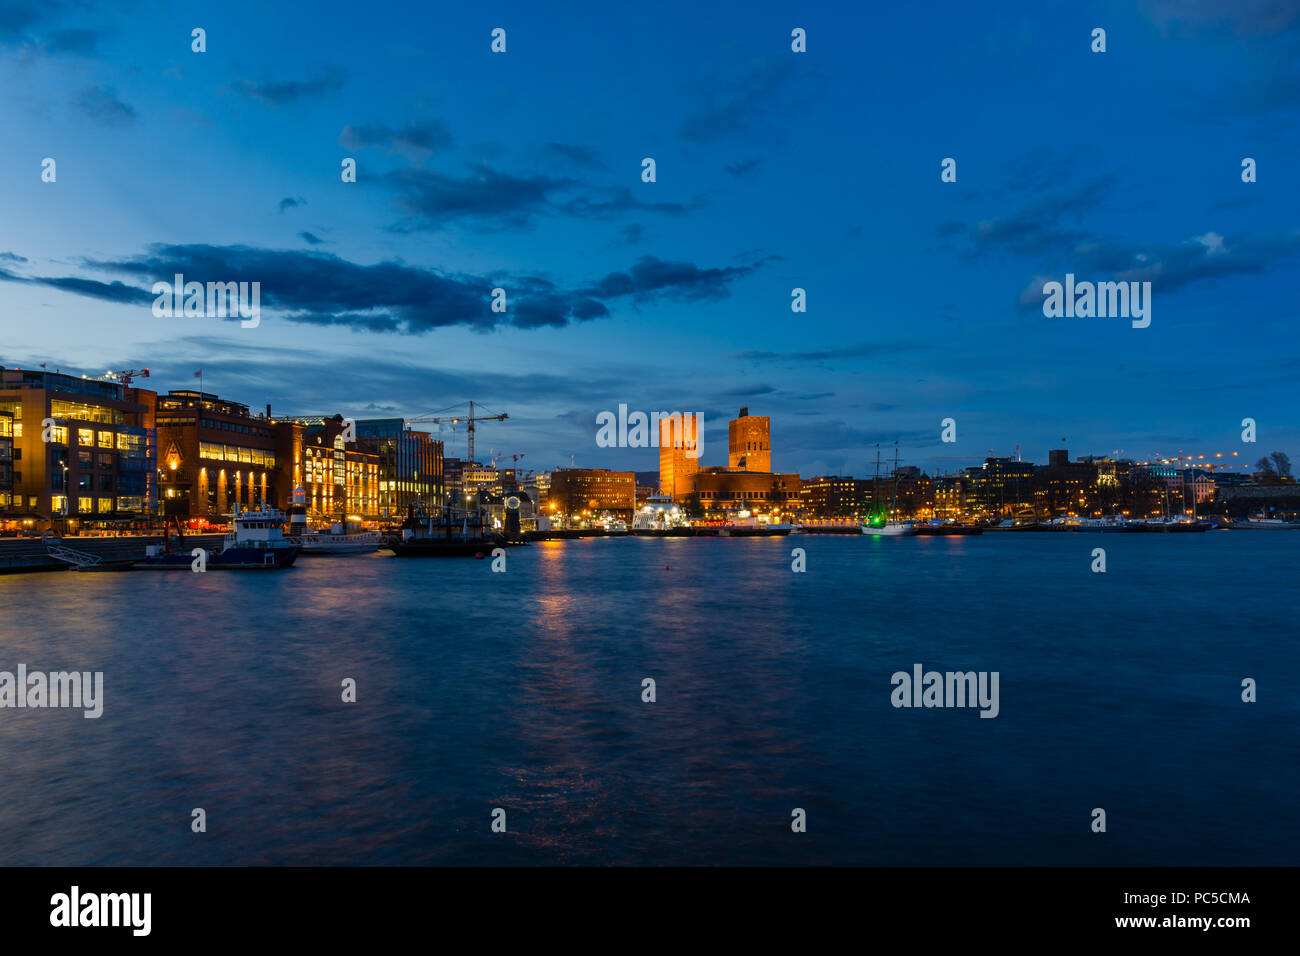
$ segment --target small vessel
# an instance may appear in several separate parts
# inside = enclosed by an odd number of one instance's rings
[[[915,523],[908,521],[901,521],[877,514],[862,525],[862,534],[876,536],[911,536],[917,533]],[[896,443],[894,478],[895,482],[894,494],[889,513],[891,514],[897,509],[899,470],[899,454]],[[879,478],[880,456],[878,448],[877,455],[876,471],[873,488],[878,489]],[[873,490],[873,507],[878,499],[877,491]]]
[[[334,522],[328,531],[314,531],[304,532],[300,537],[301,551],[302,555],[334,555],[368,553],[377,551],[383,541],[383,535],[377,531],[354,530],[349,531],[342,522]]]
[[[717,528],[717,536],[723,537],[785,536],[791,533],[792,525],[783,523],[767,522],[760,521],[748,511],[739,511],[735,519]]]
[[[667,495],[650,495],[633,517],[631,533],[635,535],[656,536],[688,536],[693,533],[688,520],[678,505],[674,504],[672,497]]]
[[[1175,517],[1173,518],[1154,518],[1137,523],[1137,530],[1149,532],[1206,532],[1215,526],[1212,522],[1188,517]]]
[[[400,557],[476,557],[490,555],[493,549],[506,546],[507,542],[503,535],[484,533],[482,512],[446,507],[441,520],[436,522],[420,505],[409,505],[407,518],[402,522],[399,539],[389,541],[384,547]],[[455,522],[455,512],[459,512],[461,520],[458,527]]]
[[[1110,533],[1123,532],[1133,532],[1141,530],[1139,523],[1117,515],[1098,518],[1088,517],[1062,517],[1051,520],[1044,525],[1045,530],[1053,531]]]
[[[978,535],[982,534],[983,529],[977,526],[965,525],[935,521],[931,521],[918,524],[914,526],[914,534],[925,536],[955,536]]]
[[[1287,530],[1300,529],[1300,522],[1292,522],[1279,518],[1269,518],[1259,514],[1248,518],[1234,519],[1229,526],[1235,530]]]
[[[285,512],[264,507],[254,510],[241,512],[236,504],[236,510],[231,516],[231,528],[225,537],[222,550],[207,555],[203,566],[208,570],[273,570],[291,567],[299,554],[299,546],[286,538],[282,530],[285,519]],[[151,545],[146,548],[146,557],[133,565],[139,569],[178,570],[195,570],[194,563],[198,558],[184,544],[184,536],[177,528],[181,548],[179,552],[172,552],[170,534],[162,545]]]
[[[877,536],[908,536],[917,534],[917,528],[913,523],[900,521],[889,521],[879,525],[868,523],[863,525],[861,534]]]

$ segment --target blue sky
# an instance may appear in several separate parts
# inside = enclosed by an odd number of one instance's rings
[[[208,391],[278,412],[419,416],[471,398],[511,419],[482,429],[481,448],[527,456],[521,464],[655,469],[654,451],[596,447],[596,413],[619,406],[704,413],[704,463],[725,463],[726,420],[742,405],[771,417],[776,470],[869,474],[877,441],[933,472],[1015,450],[1039,461],[1066,436],[1072,453],[1163,454],[1300,450],[1295,288],[1300,170],[1300,4],[1190,0],[1084,5],[1000,4],[996,15],[956,2],[869,10],[865,4],[495,4],[481,10],[338,4],[114,4],[6,1],[0,13],[0,182],[0,362],[87,372],[150,366],[155,388],[188,387],[201,366]],[[1134,330],[1126,319],[1044,318],[1035,288],[1070,271],[1082,279],[1151,278],[1152,325]],[[255,330],[215,318],[155,318],[149,288],[179,269],[197,281],[260,281],[264,318]],[[507,289],[507,313],[488,310],[492,287]],[[1259,444],[1240,442],[1244,417],[1258,421]],[[940,420],[955,418],[958,442],[940,444]],[[808,313],[791,313],[792,288],[807,289]],[[942,158],[957,159],[957,183],[940,182]],[[342,158],[358,161],[357,183],[340,182]],[[1242,157],[1258,161],[1258,182],[1241,182]],[[207,30],[207,53],[190,52],[192,28]],[[492,28],[507,30],[507,53],[490,52]],[[1090,51],[1092,28],[1107,29],[1107,53]],[[790,51],[792,28],[807,30],[807,53]],[[40,181],[42,158],[57,160],[57,183]],[[642,158],[656,159],[657,182],[641,182]],[[462,451],[464,432],[443,436]]]

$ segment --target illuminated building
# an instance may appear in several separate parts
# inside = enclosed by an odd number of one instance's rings
[[[1086,516],[1100,510],[1097,505],[1099,499],[1096,493],[1098,483],[1099,469],[1095,463],[1087,461],[1070,462],[1067,449],[1049,450],[1049,463],[1036,469],[1035,503],[1039,514],[1053,516]]]
[[[379,480],[380,456],[358,441],[346,441],[348,424],[340,414],[330,417],[300,417],[288,420],[302,428],[301,451],[302,477],[299,483],[307,493],[307,517],[316,523],[343,522],[348,518],[367,521],[379,521]]]
[[[698,471],[693,477],[690,498],[696,499],[705,518],[730,518],[736,511],[745,510],[761,514],[776,513],[790,515],[799,511],[801,479],[797,474],[776,474],[769,472],[742,471],[728,467],[708,467]]]
[[[71,530],[128,530],[146,525],[157,511],[156,458],[154,407],[156,393],[110,381],[41,370],[7,369],[0,371],[0,411],[11,416],[11,511],[40,522],[45,527],[66,525]],[[43,420],[52,419],[48,435],[43,435]]]
[[[224,524],[237,505],[244,510],[260,506],[287,507],[293,487],[298,484],[301,428],[289,423],[271,420],[267,414],[252,415],[247,405],[222,399],[215,394],[182,388],[157,397],[159,495],[163,513],[185,520]]]
[[[443,481],[443,443],[427,432],[412,430],[403,419],[361,420],[356,422],[357,443],[379,456],[379,515],[384,518],[403,517],[411,504],[420,504],[430,511],[446,503]]]
[[[546,509],[549,514],[553,504],[556,514],[579,520],[594,518],[606,512],[630,522],[635,508],[635,473],[630,471],[612,471],[604,469],[560,468],[551,473]]]
[[[799,491],[802,516],[811,519],[861,517],[868,513],[873,483],[869,480],[840,476],[819,476],[802,480]]]
[[[969,484],[966,490],[966,501],[971,514],[978,516],[1004,516],[1033,512],[1035,505],[1035,466],[1030,462],[1019,461],[1010,457],[988,457],[983,464],[965,469]]]
[[[944,520],[954,520],[967,516],[967,506],[966,495],[971,479],[964,472],[951,475],[936,476],[934,480],[934,516]]]
[[[659,453],[660,457],[659,490],[675,499],[683,497],[690,493],[692,476],[699,470],[699,449],[698,417],[694,415],[660,418]]]
[[[729,452],[728,457],[729,467],[751,472],[771,472],[770,416],[749,416],[747,407],[742,407],[738,417],[730,421],[728,427]]]
[[[12,469],[13,453],[13,413],[6,411],[0,411],[0,521],[12,509],[13,473]]]

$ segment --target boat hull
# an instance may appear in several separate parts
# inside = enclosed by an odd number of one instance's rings
[[[277,570],[292,567],[299,553],[298,547],[268,548],[270,549],[235,547],[209,555],[206,561],[206,570]],[[191,570],[194,558],[187,553],[161,555],[146,558],[133,564],[136,569],[157,570]]]
[[[862,528],[862,535],[892,537],[912,536],[918,534],[914,525],[889,524],[878,527],[867,525]]]
[[[398,557],[474,557],[480,555],[488,556],[494,548],[503,547],[503,542],[490,539],[422,539],[403,542],[395,542],[384,546]]]

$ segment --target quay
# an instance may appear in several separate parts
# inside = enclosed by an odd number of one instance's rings
[[[112,563],[144,560],[147,546],[163,544],[163,535],[150,536],[84,537],[77,536],[38,538],[33,537],[0,539],[0,574],[66,570],[74,566],[49,555],[49,547],[59,547],[97,557],[104,563]],[[201,547],[210,551],[220,551],[224,538],[223,534],[191,535],[185,537],[185,548]]]

